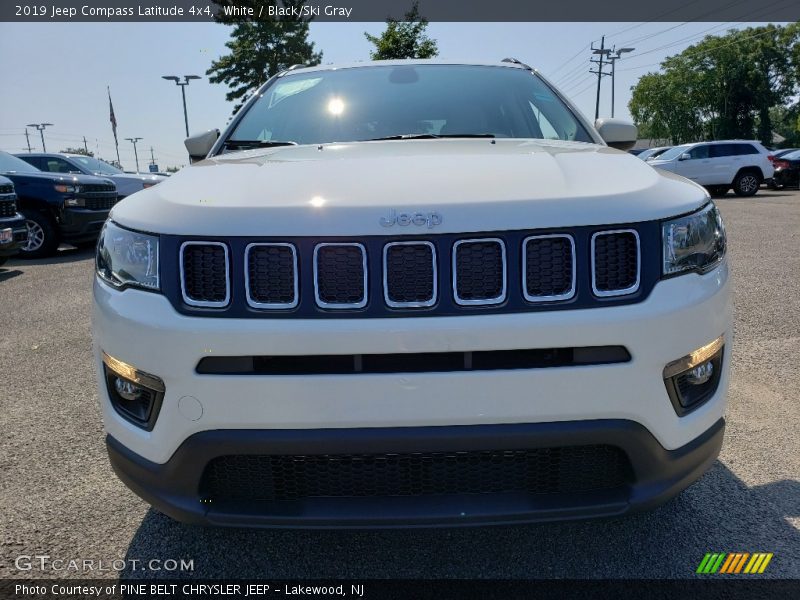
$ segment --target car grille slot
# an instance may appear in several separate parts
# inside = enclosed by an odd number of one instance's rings
[[[433,244],[429,242],[392,242],[384,246],[384,297],[388,306],[398,308],[426,307],[431,306],[436,302],[437,284],[436,254]]]
[[[505,246],[502,240],[494,238],[461,240],[454,243],[453,256],[454,300],[461,305],[485,305],[502,303],[506,296]]]
[[[622,488],[633,479],[628,456],[617,446],[595,444],[591,445],[517,449],[411,452],[359,454],[259,455],[228,455],[215,458],[208,463],[201,478],[200,491],[203,500],[215,503],[229,501],[277,502],[319,498],[386,497],[418,497],[460,494],[488,494],[521,493],[531,495],[585,493]]]
[[[595,233],[592,238],[592,280],[593,292],[599,296],[614,296],[634,293],[639,288],[640,272],[640,255],[639,238],[636,230],[617,230]]]
[[[359,243],[323,243],[316,246],[314,252],[314,273],[316,301],[320,307],[334,309],[361,308],[367,305],[367,263],[365,247]]]
[[[298,304],[298,273],[296,249],[293,245],[282,243],[256,243],[248,245],[245,254],[246,285],[247,289],[248,303],[255,308],[271,309],[292,308]]]
[[[188,305],[199,307],[222,307],[228,304],[230,297],[230,285],[228,251],[227,246],[218,242],[185,242],[182,246],[180,252],[181,281],[183,298]]]
[[[562,300],[570,298],[575,294],[575,244],[573,238],[567,235],[542,235],[529,237],[525,240],[523,253],[524,261],[523,269],[524,285],[524,293],[526,300],[534,302]]]
[[[0,218],[9,218],[14,216],[17,212],[16,203],[13,199],[9,200],[4,199],[0,201]]]
[[[110,196],[106,195],[102,196],[92,196],[80,195],[85,199],[85,208],[92,210],[109,210],[117,203],[118,199],[116,195]]]

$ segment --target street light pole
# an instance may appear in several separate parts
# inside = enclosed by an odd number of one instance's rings
[[[590,72],[597,74],[596,106],[595,115],[595,120],[599,119],[599,109],[601,85],[602,76],[609,74],[603,71],[604,59],[610,56],[611,50],[604,47],[604,42],[604,35],[601,39],[601,44],[600,48],[595,48],[592,44],[592,54],[599,55],[599,60],[592,60],[590,61],[599,65],[597,71],[590,70]]]
[[[138,154],[136,145],[138,141],[142,140],[144,138],[138,137],[134,138],[124,138],[128,141],[131,141],[134,147],[135,158],[136,166],[136,170],[138,174],[139,170]]]
[[[614,55],[608,57],[608,59],[611,64],[612,69],[611,74],[612,79],[611,82],[612,86],[611,93],[611,117],[614,118],[615,108],[615,67],[616,61],[620,59],[623,53],[631,52],[635,50],[635,48],[629,48],[622,48],[616,51]]]
[[[189,136],[188,115],[187,110],[185,89],[189,84],[191,80],[201,79],[201,77],[194,75],[184,75],[184,81],[181,81],[178,76],[171,75],[169,76],[162,76],[163,79],[173,81],[177,85],[181,87],[184,114],[186,138],[190,137]]]
[[[46,152],[45,142],[43,133],[45,128],[49,126],[54,126],[50,123],[42,123],[40,124],[29,124],[25,127],[33,127],[39,130],[41,138],[43,148],[43,152]]]

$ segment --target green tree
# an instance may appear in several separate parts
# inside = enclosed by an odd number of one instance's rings
[[[308,40],[308,20],[300,19],[264,17],[260,20],[245,21],[219,13],[214,19],[220,23],[234,26],[231,38],[225,45],[231,52],[213,61],[206,73],[211,83],[226,84],[231,90],[225,95],[228,101],[235,102],[234,113],[241,107],[249,92],[277,73],[296,64],[315,65],[321,61],[322,53],[314,51],[314,44]],[[275,0],[265,2],[254,0],[213,0],[221,9],[227,6],[251,7],[258,15],[262,5],[275,5]],[[281,6],[301,8],[305,4],[305,0],[284,0]]]
[[[376,47],[370,52],[371,60],[383,60],[417,58],[423,59],[438,56],[437,42],[425,35],[428,23],[419,13],[418,1],[414,1],[410,11],[405,14],[404,21],[398,21],[391,18],[387,19],[387,29],[379,36],[375,36],[365,33],[365,37]]]
[[[64,154],[75,154],[87,156],[94,157],[94,153],[83,148],[79,147],[73,148],[72,146],[67,148],[59,151]]]
[[[665,59],[661,64],[662,72],[645,74],[634,88],[629,108],[640,130],[669,139],[675,144],[703,139],[757,138],[768,144],[772,141],[773,124],[771,108],[778,106],[788,106],[796,101],[800,71],[800,28],[797,23],[785,27],[771,25],[734,31],[722,36],[709,36],[675,56]]]

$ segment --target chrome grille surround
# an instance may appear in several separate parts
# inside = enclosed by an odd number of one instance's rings
[[[349,309],[357,309],[365,307],[368,301],[368,284],[367,253],[366,248],[363,244],[356,242],[333,242],[329,243],[319,243],[314,247],[313,262],[314,288],[315,300],[317,305],[322,308],[338,310]],[[324,301],[320,296],[319,273],[319,250],[328,247],[355,247],[359,249],[362,257],[363,287],[363,296],[358,302],[348,303],[332,303]]]
[[[522,243],[522,289],[524,298],[529,302],[550,302],[571,299],[576,294],[577,274],[576,245],[574,237],[568,234],[543,234],[529,236],[524,239]],[[528,293],[527,276],[527,269],[528,265],[527,252],[528,243],[532,240],[541,239],[554,239],[557,238],[563,238],[569,240],[571,248],[571,256],[572,260],[571,271],[571,285],[570,290],[562,294],[543,296],[532,295]]]
[[[295,308],[299,302],[299,275],[297,251],[296,247],[292,244],[279,242],[257,242],[248,244],[245,249],[244,256],[244,266],[246,297],[248,305],[257,309],[275,310]],[[293,301],[289,303],[266,303],[257,301],[253,299],[251,293],[249,261],[251,250],[257,247],[287,247],[292,251],[293,267]]]
[[[635,293],[639,288],[641,280],[641,244],[639,234],[635,229],[615,229],[595,232],[591,237],[591,282],[593,294],[598,297],[611,297],[627,295]],[[607,235],[620,234],[624,233],[631,234],[635,237],[637,251],[636,258],[637,262],[636,267],[636,278],[634,284],[626,288],[610,290],[601,290],[597,288],[596,266],[596,241],[598,237]]]
[[[402,241],[400,242],[390,242],[385,244],[383,248],[383,282],[384,300],[387,306],[394,308],[426,308],[434,305],[438,298],[438,274],[436,248],[433,243],[426,241]],[[418,246],[423,245],[429,247],[431,251],[432,263],[432,295],[430,300],[418,302],[400,302],[390,299],[387,261],[389,249],[396,246]]]
[[[231,285],[230,270],[229,251],[227,245],[221,242],[211,241],[186,241],[181,244],[179,254],[180,282],[181,292],[183,300],[187,305],[202,308],[221,308],[226,306],[230,303],[231,295]],[[206,301],[193,299],[187,293],[186,286],[184,258],[184,249],[190,246],[218,246],[223,248],[225,261],[225,280],[226,294],[224,301]]]
[[[452,280],[453,296],[456,303],[462,306],[482,306],[498,304],[502,303],[506,299],[507,291],[507,269],[506,250],[504,241],[499,238],[472,238],[458,240],[454,243],[452,251]],[[479,299],[465,299],[460,297],[458,291],[458,274],[457,261],[458,249],[461,245],[474,243],[494,243],[498,244],[501,250],[502,285],[500,295],[493,298]]]

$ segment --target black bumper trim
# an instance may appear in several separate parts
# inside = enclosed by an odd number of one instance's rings
[[[189,436],[165,464],[152,463],[131,451],[110,435],[106,438],[112,468],[128,487],[163,513],[183,522],[209,525],[304,528],[370,528],[412,526],[447,526],[515,523],[610,516],[657,507],[698,479],[714,463],[722,444],[725,424],[722,418],[698,438],[676,450],[665,450],[644,426],[629,420],[603,420],[524,424],[427,427],[298,430],[211,430]],[[634,483],[621,489],[590,493],[533,497],[523,494],[501,494],[390,498],[319,498],[269,504],[269,515],[250,506],[202,504],[198,489],[204,467],[212,458],[232,454],[316,454],[478,450],[567,446],[585,444],[609,444],[619,447],[628,455],[634,474]]]

